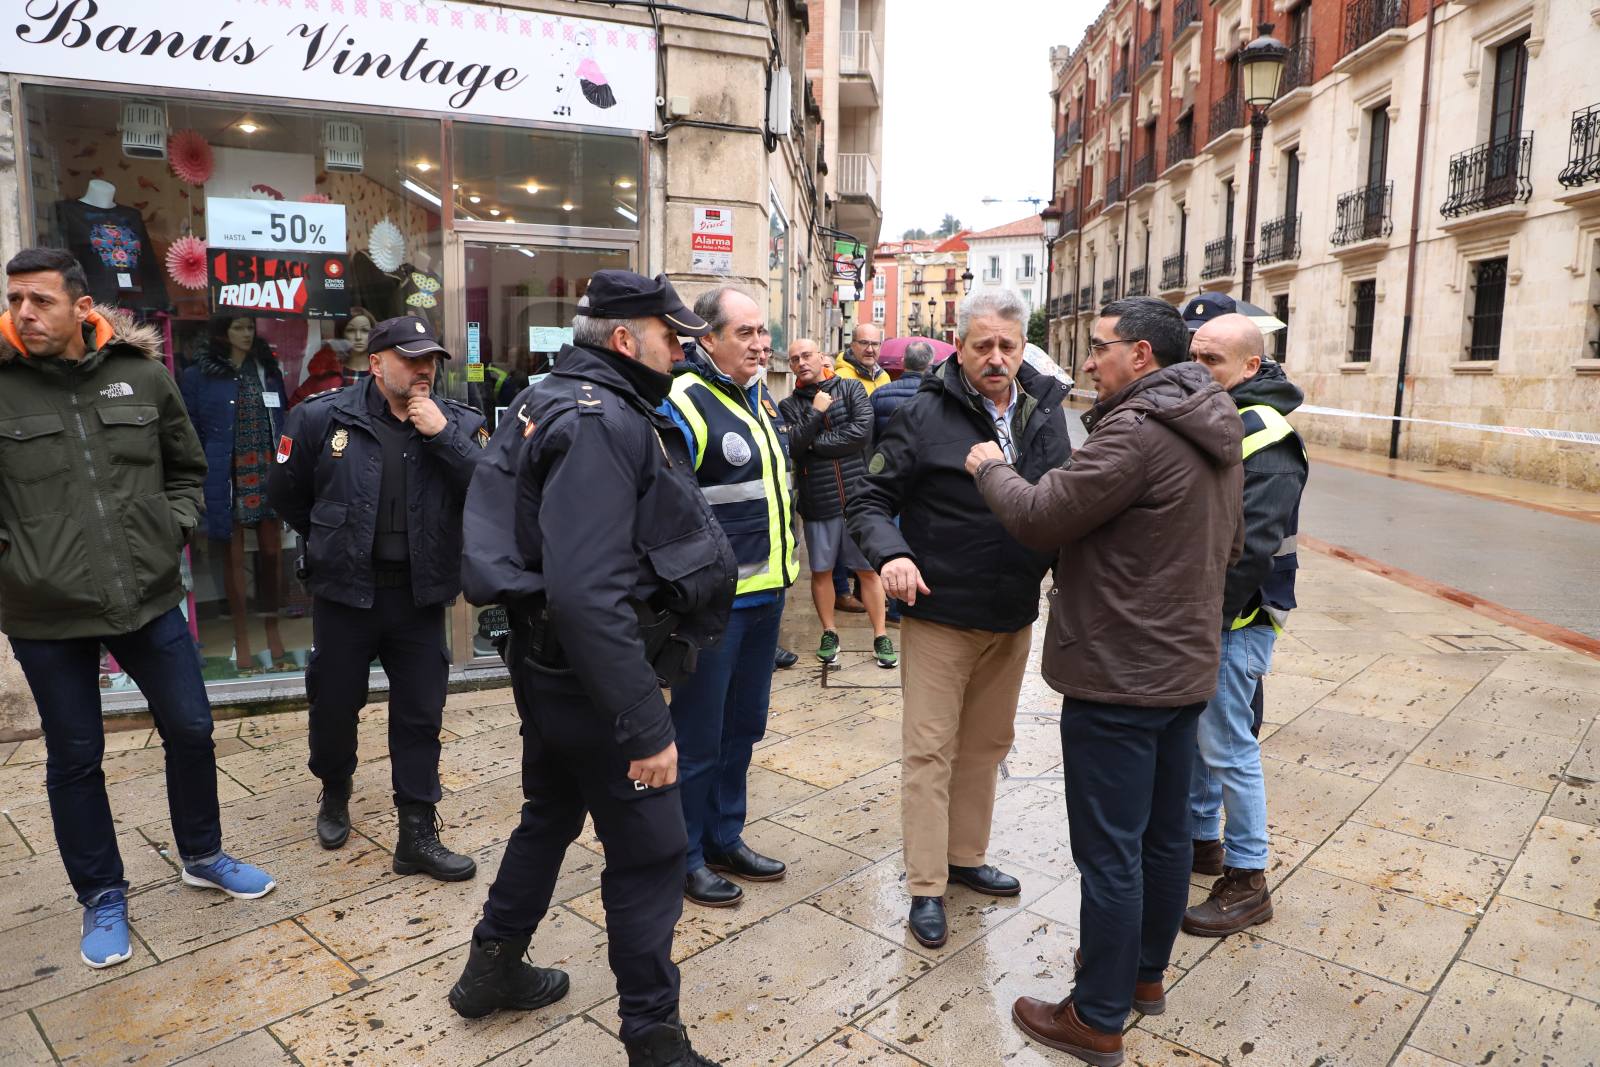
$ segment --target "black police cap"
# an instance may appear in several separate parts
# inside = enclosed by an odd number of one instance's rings
[[[449,359],[451,354],[440,344],[431,324],[425,319],[413,316],[400,316],[382,321],[373,328],[368,341],[368,351],[377,352],[391,349],[406,357],[419,357],[437,352],[442,358]]]
[[[681,336],[700,337],[710,332],[710,326],[684,304],[664,274],[657,275],[653,280],[627,270],[600,270],[592,276],[580,307],[581,313],[590,317],[606,319],[634,319],[654,316],[662,318]]]

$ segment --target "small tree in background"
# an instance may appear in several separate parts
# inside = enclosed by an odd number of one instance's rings
[[[1033,311],[1029,319],[1026,333],[1028,342],[1033,344],[1042,349],[1047,349],[1048,327],[1046,311],[1042,307]]]
[[[947,237],[956,234],[961,228],[961,224],[960,220],[952,215],[947,213],[944,217],[939,228],[935,232],[935,236]]]

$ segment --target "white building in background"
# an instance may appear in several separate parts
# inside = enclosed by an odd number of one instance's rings
[[[1045,303],[1047,256],[1041,217],[1037,214],[1031,214],[1022,219],[991,229],[968,234],[965,239],[968,246],[967,264],[974,276],[973,292],[984,286],[1007,286],[1019,292],[1027,303],[1030,313]]]

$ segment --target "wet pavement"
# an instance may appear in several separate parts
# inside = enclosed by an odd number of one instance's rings
[[[1221,942],[1179,935],[1166,1015],[1130,1019],[1128,1062],[1144,1066],[1594,1064],[1600,1039],[1600,663],[1327,556],[1303,553],[1301,603],[1272,665],[1265,741],[1276,919]],[[517,721],[507,690],[452,695],[442,765],[446,841],[479,858],[478,880],[453,886],[394,875],[382,704],[365,711],[351,842],[327,853],[312,838],[317,785],[306,772],[304,711],[219,723],[217,740],[228,847],[275,872],[281,888],[257,902],[229,902],[177,882],[156,738],[148,729],[110,734],[105,767],[130,881],[134,958],[98,973],[77,960],[78,912],[53,849],[39,741],[0,746],[0,1064],[92,1064],[611,1065],[623,1064],[599,900],[600,844],[587,832],[572,849],[534,958],[572,973],[570,996],[545,1010],[468,1023],[445,1003],[519,802]],[[1003,902],[952,889],[950,944],[928,951],[908,937],[900,856],[898,677],[871,664],[867,631],[847,625],[841,666],[826,675],[807,663],[778,675],[770,727],[751,774],[751,844],[791,863],[787,880],[747,887],[742,906],[717,912],[687,905],[677,941],[685,1015],[698,1048],[730,1065],[985,1067],[1076,1062],[1026,1041],[1008,1019],[1016,995],[1066,995],[1077,938],[1079,875],[1071,861],[1060,779],[1059,702],[1031,667],[997,805],[991,858],[1023,879],[1023,896]],[[784,631],[787,644],[809,653],[816,623],[794,602]]]

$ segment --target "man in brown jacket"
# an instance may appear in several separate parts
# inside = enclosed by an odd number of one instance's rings
[[[1131,1007],[1152,1015],[1164,1009],[1163,977],[1185,908],[1192,855],[1188,803],[1197,718],[1216,686],[1224,576],[1243,546],[1241,424],[1234,404],[1202,366],[1186,361],[1188,333],[1176,309],[1156,298],[1133,298],[1107,304],[1094,326],[1087,369],[1101,397],[1083,419],[1091,433],[1070,464],[1029,485],[990,442],[973,447],[967,463],[986,502],[1010,533],[1027,547],[1058,549],[1057,574],[1071,579],[1053,591],[1042,673],[1064,698],[1061,725],[1071,846],[1083,879],[1076,989],[1060,1003],[1020,997],[1012,1014],[1020,1029],[1044,1044],[1105,1067],[1122,1063],[1122,1030]]]

